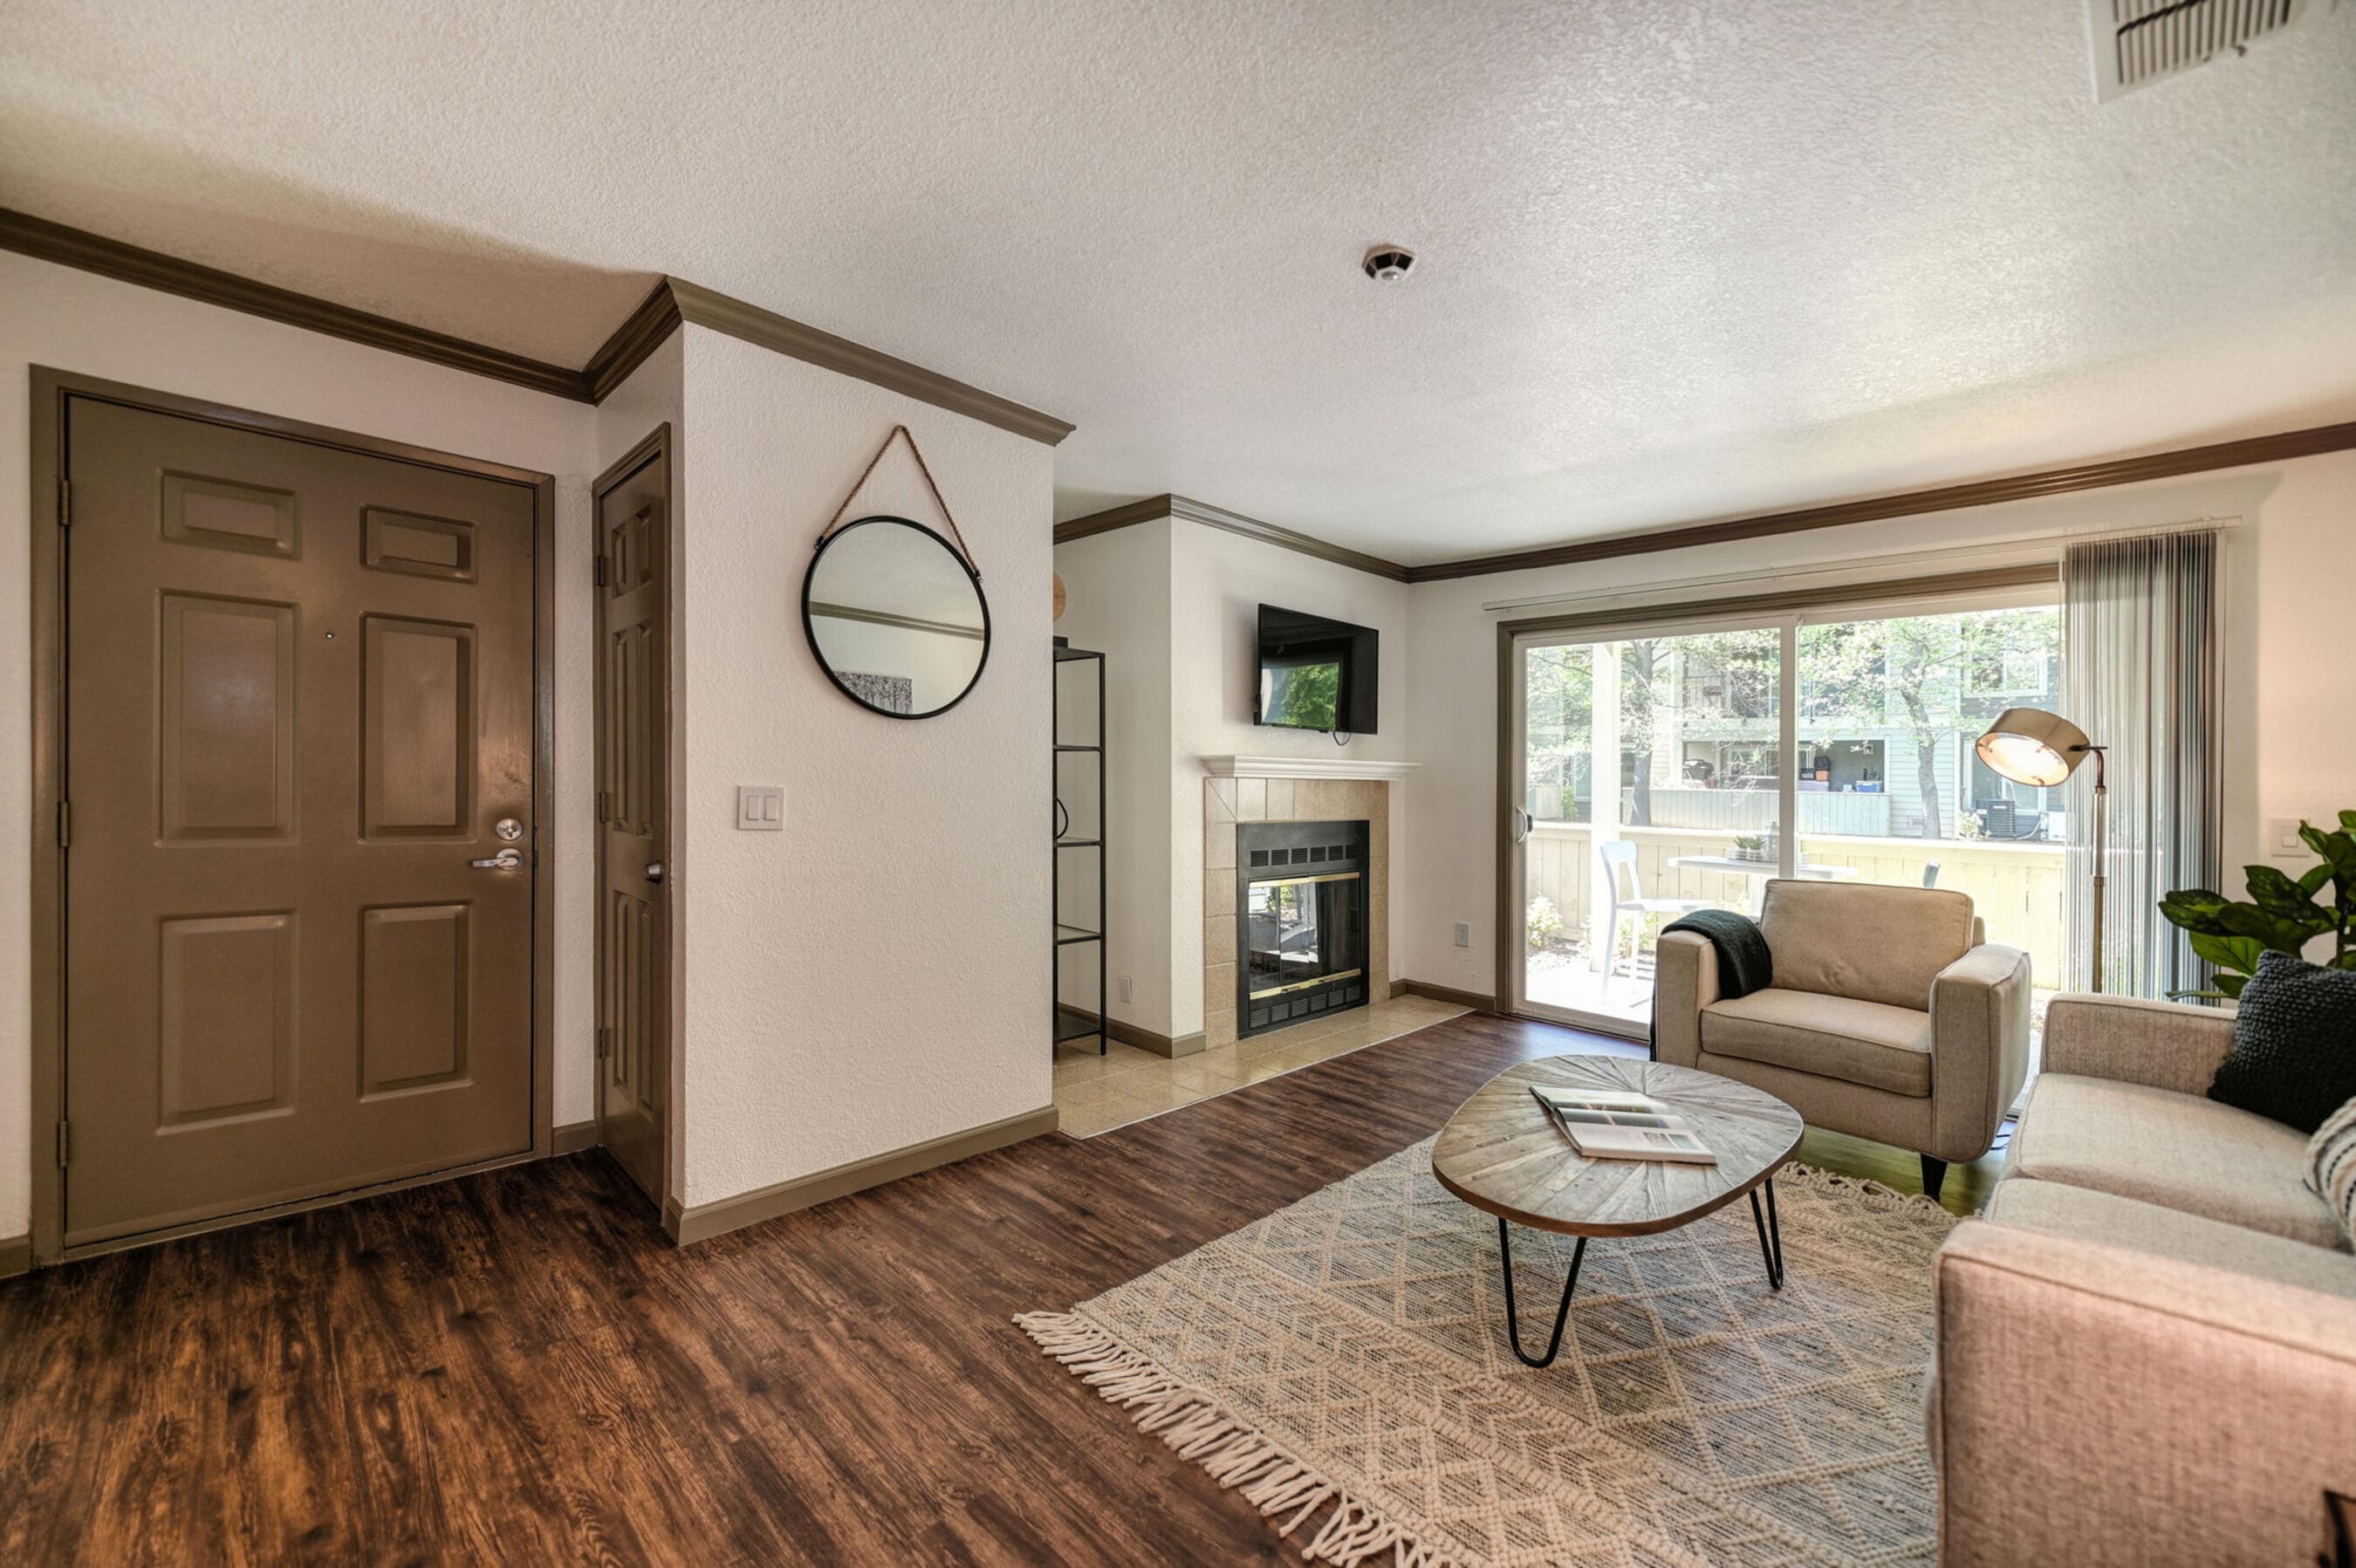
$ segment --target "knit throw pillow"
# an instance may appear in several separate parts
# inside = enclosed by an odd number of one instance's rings
[[[2327,969],[2282,952],[2263,953],[2257,972],[2241,993],[2233,1049],[2218,1069],[2208,1094],[2211,1099],[2269,1117],[2310,1133],[2356,1093],[2356,972]]]
[[[2356,1242],[2356,1099],[2350,1100],[2324,1122],[2310,1142],[2308,1152],[2307,1186],[2326,1199],[2333,1210],[2344,1233]]]

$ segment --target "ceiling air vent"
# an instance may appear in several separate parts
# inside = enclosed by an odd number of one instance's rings
[[[2087,0],[2097,100],[2104,102],[2204,63],[2329,10],[2337,0]]]

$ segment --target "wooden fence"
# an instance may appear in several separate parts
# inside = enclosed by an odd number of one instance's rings
[[[1850,837],[1806,833],[1800,842],[1808,863],[1855,866],[1858,881],[1920,886],[1927,863],[1939,863],[1938,887],[1967,893],[1986,925],[1988,940],[2023,948],[2030,956],[2033,985],[2051,987],[2062,972],[2064,894],[2063,850],[2061,845]],[[1727,832],[1631,827],[1621,834],[1637,845],[1636,869],[1643,897],[1705,899],[1751,912],[1759,883],[1751,875],[1669,865],[1676,857],[1727,855],[1733,845]],[[1577,939],[1589,914],[1590,882],[1595,872],[1587,825],[1539,822],[1526,839],[1526,897],[1548,897],[1563,918],[1566,938]]]

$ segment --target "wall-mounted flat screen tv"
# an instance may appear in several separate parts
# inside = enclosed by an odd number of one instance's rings
[[[1377,732],[1379,671],[1377,630],[1263,603],[1258,611],[1255,723],[1265,725],[1370,736]]]

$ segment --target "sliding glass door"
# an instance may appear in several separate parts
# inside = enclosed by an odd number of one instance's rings
[[[1529,640],[1515,649],[1521,793],[1514,822],[1516,888],[1510,906],[1520,912],[1518,1011],[1639,1034],[1649,1022],[1655,938],[1680,912],[1716,906],[1756,911],[1759,887],[1776,872],[1782,746],[1779,628],[1750,627],[1576,641]]]
[[[2054,707],[2061,663],[2058,610],[2019,594],[1965,608],[1936,605],[1922,613],[1790,615],[1759,625],[1615,627],[1607,638],[1527,633],[1512,643],[1505,908],[1512,917],[1505,979],[1513,1010],[1639,1036],[1650,1026],[1654,944],[1662,928],[1693,908],[1728,908],[1756,915],[1766,880],[1776,875],[1957,888],[1970,895],[1993,940],[2027,948],[2040,979],[2062,973],[2066,827],[2061,793],[2007,785],[1977,762],[1972,742],[2006,706]]]

